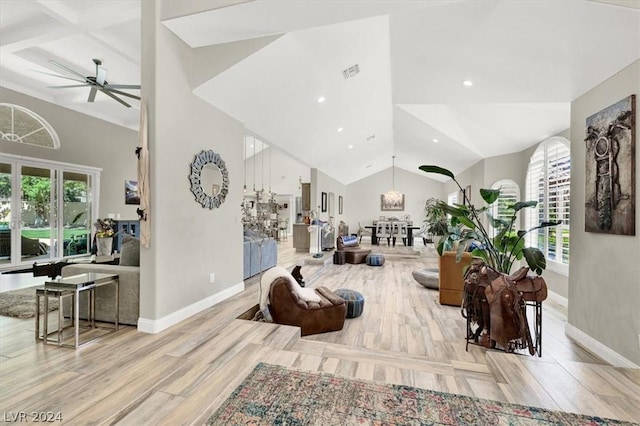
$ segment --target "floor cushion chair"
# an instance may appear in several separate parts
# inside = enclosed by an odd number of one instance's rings
[[[268,286],[268,309],[273,322],[279,324],[296,326],[300,327],[302,336],[340,330],[343,328],[347,310],[346,302],[332,291],[325,287],[318,287],[314,289],[301,287],[285,268],[277,266],[267,271],[263,276],[263,292]]]
[[[360,248],[357,236],[352,236],[341,236],[337,238],[337,251],[345,251],[345,259],[346,263],[353,264],[359,264],[366,263],[367,254],[368,256],[371,252],[371,249],[366,249]]]

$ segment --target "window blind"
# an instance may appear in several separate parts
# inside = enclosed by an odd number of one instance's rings
[[[559,226],[541,229],[528,234],[527,239],[528,245],[537,247],[544,252],[548,260],[568,264],[569,260],[569,241],[570,237],[569,226],[570,198],[570,150],[568,146],[557,140],[549,140],[542,143],[536,150],[530,160],[526,181],[526,200],[538,200],[537,208],[526,209],[525,218],[526,228],[528,229],[537,225],[542,221],[555,220],[563,221]]]
[[[491,207],[491,215],[496,219],[509,220],[513,214],[513,209],[508,209],[507,207],[514,204],[520,200],[520,188],[516,183],[510,180],[500,180],[492,185],[491,189],[500,189],[500,195],[496,201]],[[514,230],[517,231],[520,229],[519,217],[516,217],[514,224]],[[492,238],[496,236],[497,232],[490,223],[490,230]]]

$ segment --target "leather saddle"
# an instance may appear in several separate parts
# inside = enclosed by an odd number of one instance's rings
[[[546,283],[542,277],[528,275],[529,267],[522,267],[510,275],[503,274],[489,267],[480,259],[474,259],[465,276],[463,307],[463,316],[478,326],[475,332],[467,330],[468,336],[480,341],[483,346],[492,347],[497,343],[508,351],[512,351],[518,346],[523,348],[528,347],[531,355],[535,353],[527,320],[525,302],[531,301],[540,302],[547,298],[547,288]]]

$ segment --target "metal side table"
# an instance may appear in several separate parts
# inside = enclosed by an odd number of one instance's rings
[[[71,290],[53,289],[49,289],[47,293],[47,297],[53,297],[57,299],[59,304],[56,334],[56,341],[59,345],[62,340],[62,332],[65,327],[64,324],[64,315],[63,302],[66,297],[71,297],[72,301],[72,306],[71,320],[73,323],[73,309],[75,293]],[[35,328],[35,337],[37,342],[40,339],[49,339],[50,332],[49,332],[48,328],[44,328],[41,336],[40,331],[40,309],[44,295],[45,287],[36,288],[36,305]],[[44,312],[44,316],[48,316],[49,312]]]
[[[58,291],[70,291],[73,296],[73,314],[72,314],[74,337],[74,341],[73,345],[63,343],[61,334],[56,342],[60,346],[77,348],[81,345],[101,336],[94,335],[80,343],[80,314],[79,309],[80,293],[84,291],[89,291],[89,305],[87,315],[87,321],[90,329],[95,329],[95,292],[97,288],[106,285],[115,285],[115,311],[114,326],[111,330],[112,333],[119,329],[119,276],[116,274],[94,273],[85,273],[45,282],[43,294],[44,298],[44,311],[48,313],[48,306],[49,296]],[[44,314],[43,328],[46,333],[48,330],[48,315]],[[48,338],[43,339],[44,344],[53,343]],[[57,332],[62,333],[61,326]]]

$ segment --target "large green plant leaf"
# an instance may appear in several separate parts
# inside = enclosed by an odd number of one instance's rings
[[[480,189],[480,194],[483,199],[486,203],[490,205],[494,203],[498,198],[500,194],[500,190],[498,189],[486,189],[482,188],[484,189]]]
[[[539,203],[536,201],[526,201],[522,202],[517,202],[513,204],[508,205],[507,208],[512,209],[516,212],[520,211],[523,208],[534,207]]]
[[[489,256],[488,255],[487,251],[488,250],[475,248],[472,252],[472,256],[482,258],[485,263],[490,264]]]
[[[444,175],[450,177],[450,178],[455,179],[454,174],[450,171],[444,168],[438,166],[432,165],[423,165],[419,167],[419,169],[427,173],[434,173]]]
[[[527,247],[522,250],[525,258],[530,269],[538,275],[541,275],[544,269],[546,269],[546,260],[544,255],[540,249],[531,247]]]
[[[461,206],[457,207],[449,205],[445,203],[443,203],[439,205],[442,210],[443,211],[448,215],[455,217],[467,216],[468,211]]]
[[[476,224],[468,218],[464,216],[461,216],[457,218],[462,224],[472,229],[474,229],[476,228]]]

